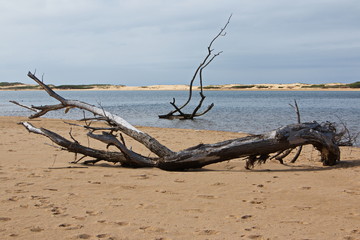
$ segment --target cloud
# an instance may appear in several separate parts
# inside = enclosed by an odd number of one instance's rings
[[[219,39],[214,45],[216,51],[225,51],[206,70],[205,84],[287,82],[291,81],[306,82],[355,81],[359,80],[360,28],[360,2],[348,0],[341,1],[327,0],[294,2],[282,0],[267,1],[233,0],[201,0],[193,1],[156,0],[152,1],[138,0],[110,0],[106,1],[94,0],[63,0],[59,1],[45,0],[22,0],[2,1],[0,3],[0,23],[2,27],[2,39],[0,45],[0,81],[14,81],[31,82],[26,77],[26,72],[37,68],[39,72],[45,72],[49,82],[56,84],[75,83],[115,83],[128,85],[181,84],[188,83],[195,69],[205,56],[207,45],[225,23],[230,13],[234,13],[225,37]]]

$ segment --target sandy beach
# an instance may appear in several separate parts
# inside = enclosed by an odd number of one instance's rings
[[[360,91],[360,88],[346,88],[336,87],[344,84],[338,83],[333,83],[321,84],[325,87],[317,87],[317,85],[300,83],[290,83],[288,84],[234,84],[212,85],[204,86],[204,91],[272,91]],[[184,84],[180,84],[176,85],[160,85],[138,86],[113,85],[95,86],[91,86],[91,88],[86,88],[82,89],[78,88],[70,89],[56,89],[56,91],[68,90],[85,91],[97,91],[101,90],[114,91],[178,91],[188,91],[190,87]],[[41,88],[35,84],[19,84],[21,85],[0,86],[0,91],[13,90],[41,90]],[[198,91],[201,89],[199,86],[193,86],[192,90]]]
[[[102,162],[92,166],[68,164],[75,159],[74,154],[55,148],[46,137],[28,133],[18,122],[28,119],[20,117],[0,117],[1,142],[0,184],[0,239],[159,239],[336,239],[344,239],[351,240],[360,239],[360,148],[342,147],[342,161],[334,167],[324,167],[318,162],[319,158],[318,153],[310,147],[306,147],[304,152],[295,164],[282,165],[275,161],[271,161],[252,170],[244,170],[244,160],[238,159],[208,166],[203,169],[180,172],[169,172],[156,169],[129,169]],[[143,131],[148,133],[173,150],[179,150],[201,143],[211,143],[246,135],[241,133],[145,127],[138,127]],[[36,126],[47,128],[69,138],[70,126],[57,119],[38,119],[30,121]],[[72,134],[81,144],[89,145],[82,129],[73,127]],[[127,138],[127,144],[143,154],[147,154],[145,149]],[[91,141],[90,147],[104,148],[103,144]]]

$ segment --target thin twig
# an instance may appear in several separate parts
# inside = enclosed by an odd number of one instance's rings
[[[31,107],[24,105],[12,100],[8,101],[19,106],[35,112],[39,112],[37,110]]]
[[[195,71],[189,85],[189,93],[188,98],[184,104],[180,106],[177,106],[173,103],[170,104],[176,109],[172,111],[165,115],[159,115],[162,117],[169,117],[169,118],[174,114],[178,112],[179,112],[181,117],[182,116],[188,115],[193,117],[196,114],[188,114],[180,113],[180,109],[181,110],[190,103],[192,96],[192,91],[194,82],[199,73],[200,75],[202,71],[205,67],[206,67],[212,62],[214,58],[220,54],[222,52],[220,52],[216,54],[211,58],[210,58],[214,49],[212,49],[212,46],[216,39],[220,37],[221,36],[225,36],[224,32],[230,22],[232,15],[231,13],[225,25],[224,26],[219,32],[210,42],[207,48],[208,52],[207,54]],[[202,77],[201,75],[200,78],[201,94],[203,97]],[[196,113],[198,109],[194,112]]]

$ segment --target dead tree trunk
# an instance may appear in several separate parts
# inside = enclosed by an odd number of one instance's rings
[[[93,163],[102,160],[115,163],[119,163],[123,166],[138,167],[155,167],[167,170],[182,170],[192,168],[200,168],[210,164],[229,160],[237,158],[245,158],[247,168],[251,168],[257,163],[264,163],[267,159],[271,158],[271,154],[281,152],[301,146],[309,144],[313,145],[321,154],[321,160],[324,165],[333,165],[340,160],[340,151],[337,144],[338,136],[333,125],[329,123],[321,124],[315,122],[301,123],[286,126],[262,135],[254,135],[242,138],[234,139],[212,144],[202,144],[177,152],[172,151],[149,135],[139,130],[120,117],[95,106],[80,101],[65,99],[56,93],[29,71],[28,76],[38,83],[50,96],[58,100],[61,103],[56,105],[36,106],[32,106],[31,109],[37,112],[29,118],[39,117],[50,111],[63,108],[77,108],[85,110],[97,116],[94,120],[101,121],[105,121],[110,126],[105,128],[96,128],[89,125],[82,126],[89,130],[88,136],[109,145],[115,145],[119,150],[119,152],[114,152],[99,150],[83,146],[74,139],[69,140],[49,130],[36,127],[27,122],[21,123],[28,131],[48,137],[52,141],[67,151],[81,154],[96,159],[92,161],[86,161]],[[125,134],[147,147],[157,157],[147,157],[133,151],[126,146],[122,136],[118,139],[115,134],[117,131]],[[97,134],[100,130],[102,134]]]
[[[216,57],[222,53],[222,51],[215,54],[213,54],[214,49],[212,49],[213,43],[221,36],[225,36],[227,32],[224,32],[226,28],[230,22],[232,15],[230,15],[227,22],[223,28],[221,28],[220,32],[214,37],[210,43],[207,48],[208,53],[204,59],[200,64],[196,70],[190,82],[189,89],[189,93],[187,101],[181,106],[177,106],[175,98],[170,103],[175,109],[166,114],[157,116],[160,118],[169,119],[183,119],[181,120],[189,119],[193,119],[196,117],[202,116],[212,109],[214,105],[213,103],[208,106],[203,112],[198,112],[202,106],[203,102],[206,97],[203,90],[203,83],[202,72]],[[183,110],[191,101],[193,94],[193,85],[195,80],[199,75],[200,99],[198,104],[191,113],[184,113]]]

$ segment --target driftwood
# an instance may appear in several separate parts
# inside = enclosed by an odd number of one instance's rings
[[[213,144],[202,144],[177,152],[171,150],[157,141],[156,139],[136,128],[120,117],[101,108],[76,100],[72,100],[66,99],[56,93],[29,71],[28,76],[38,83],[50,96],[58,100],[61,104],[41,106],[33,106],[30,108],[36,111],[30,118],[37,118],[53,110],[59,109],[80,108],[97,116],[92,120],[101,121],[105,121],[110,126],[105,128],[93,127],[89,124],[82,126],[89,130],[87,135],[106,144],[115,146],[119,151],[111,151],[99,150],[82,145],[73,138],[69,140],[49,130],[42,128],[38,128],[27,122],[21,122],[28,131],[45,136],[65,150],[90,157],[95,160],[85,161],[85,163],[95,163],[102,160],[115,163],[119,163],[123,166],[128,167],[155,167],[166,170],[181,170],[193,168],[200,168],[206,165],[238,158],[245,158],[246,162],[246,168],[251,168],[257,163],[265,163],[266,160],[270,159],[272,154],[282,154],[297,147],[309,144],[313,145],[321,154],[321,160],[324,165],[335,165],[340,159],[340,151],[337,143],[340,138],[333,125],[329,123],[320,124],[316,122],[299,123],[282,127],[265,134],[249,136],[225,141]],[[156,157],[147,157],[133,151],[126,146],[123,136],[120,134],[119,138],[115,135],[118,131],[132,138],[143,145],[156,155]]]
[[[223,52],[221,51],[217,53],[213,54],[214,49],[212,49],[213,43],[220,37],[226,35],[226,32],[224,32],[230,22],[232,16],[231,14],[226,23],[216,36],[212,39],[207,48],[207,54],[203,60],[195,71],[189,85],[189,94],[187,99],[185,103],[180,106],[176,106],[176,101],[175,97],[170,103],[175,109],[166,114],[158,115],[159,118],[168,119],[172,120],[173,119],[179,119],[184,120],[189,119],[191,120],[195,118],[203,115],[210,111],[214,105],[212,102],[204,111],[200,112],[199,111],[206,97],[204,94],[203,85],[203,70],[218,56]],[[191,113],[183,113],[183,109],[191,102],[193,94],[193,86],[195,79],[199,76],[200,99],[198,104]]]

